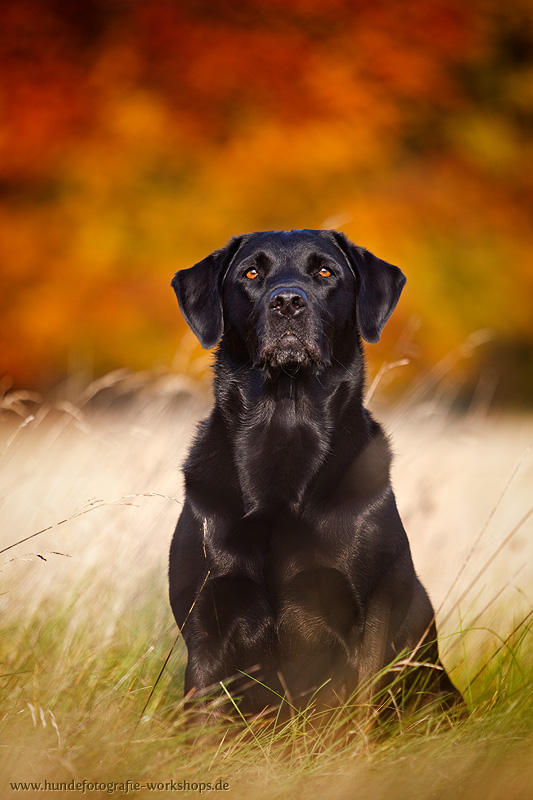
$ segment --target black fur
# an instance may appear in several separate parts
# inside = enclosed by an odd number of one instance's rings
[[[419,647],[414,657],[431,665],[414,671],[430,695],[451,704],[460,698],[439,661],[432,605],[414,570],[407,538],[399,517],[389,477],[390,450],[382,429],[363,406],[364,370],[361,337],[375,343],[397,303],[405,282],[403,273],[334,231],[259,232],[238,237],[193,267],[177,273],[172,283],[185,319],[204,347],[218,346],[215,365],[215,404],[209,417],[202,422],[184,468],[187,495],[170,550],[170,601],[189,650],[184,691],[204,698],[213,687],[228,681],[243,714],[256,714],[279,703],[279,695],[300,708],[312,700],[320,707],[336,706],[359,691],[358,698],[370,699],[369,683],[394,659]]]

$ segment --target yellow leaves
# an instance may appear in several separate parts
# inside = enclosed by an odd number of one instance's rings
[[[467,160],[496,173],[505,171],[516,167],[523,169],[521,157],[522,142],[518,139],[516,129],[506,117],[494,113],[490,114],[470,114],[463,115],[453,120],[448,127],[450,133],[458,150]]]

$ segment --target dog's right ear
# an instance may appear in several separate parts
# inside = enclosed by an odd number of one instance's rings
[[[176,273],[171,283],[176,294],[181,311],[187,323],[199,340],[203,348],[208,349],[214,348],[223,334],[222,289],[222,281],[245,236],[238,236],[232,238],[225,247],[214,252],[192,267]]]
[[[395,309],[406,281],[405,275],[399,268],[380,259],[364,248],[354,244],[341,232],[333,230],[321,231],[322,236],[334,241],[337,246],[344,254],[357,283],[357,319],[362,337],[369,343],[375,343],[379,341],[382,329]]]

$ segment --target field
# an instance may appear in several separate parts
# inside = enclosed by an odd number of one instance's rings
[[[181,463],[197,419],[205,413],[210,399],[189,379],[165,376],[155,380],[118,374],[77,394],[68,401],[44,403],[26,394],[4,396],[0,418],[1,682],[2,698],[0,702],[1,796],[70,797],[200,795],[266,798],[458,798],[522,800],[533,796],[532,495],[533,477],[533,417],[487,414],[479,405],[457,417],[438,398],[375,409],[391,436],[396,457],[393,478],[400,510],[409,535],[416,567],[437,609],[442,659],[469,704],[470,717],[454,725],[438,714],[400,722],[386,736],[354,721],[348,740],[334,743],[328,731],[318,733],[297,716],[276,736],[265,730],[234,730],[224,738],[204,738],[184,729],[180,694],[185,655],[167,603],[166,555],[182,497]]]

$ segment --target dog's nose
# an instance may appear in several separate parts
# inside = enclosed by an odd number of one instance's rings
[[[300,288],[290,287],[280,287],[273,290],[270,295],[269,302],[269,307],[272,313],[287,317],[295,316],[304,312],[308,304],[308,299],[304,290]]]

